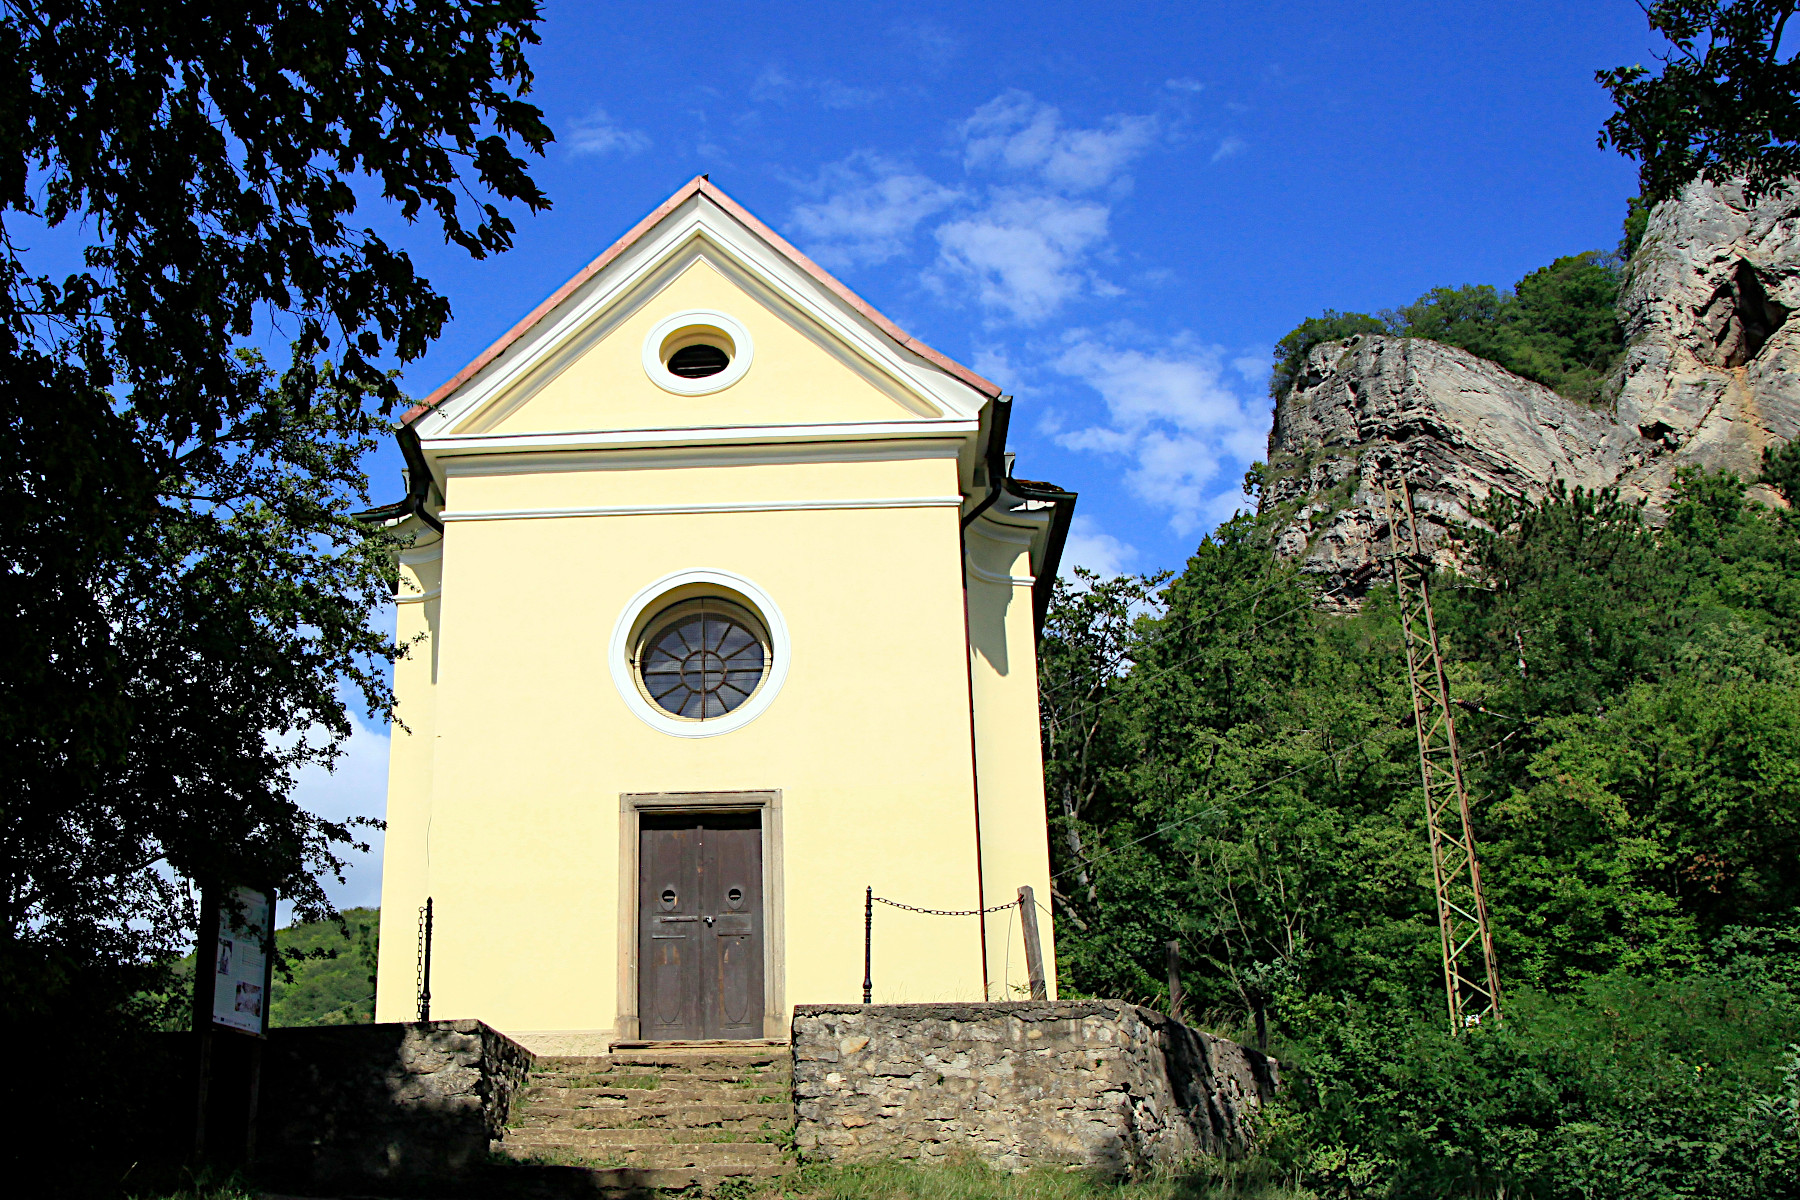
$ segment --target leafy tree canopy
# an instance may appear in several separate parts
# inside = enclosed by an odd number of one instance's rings
[[[1800,173],[1800,61],[1783,38],[1797,6],[1794,0],[1656,0],[1644,6],[1650,27],[1670,45],[1658,75],[1638,64],[1595,73],[1618,107],[1601,130],[1598,142],[1639,161],[1642,192],[1652,201],[1671,198],[1696,177],[1718,184],[1740,179],[1750,200],[1783,187],[1785,180]]]
[[[1178,576],[1062,583],[1045,627],[1041,669],[1059,965],[1065,990],[1166,1004],[1162,944],[1180,941],[1189,1018],[1273,1049],[1291,1080],[1290,1101],[1265,1124],[1264,1165],[1315,1196],[1770,1197],[1785,1195],[1800,1159],[1800,1062],[1783,1048],[1800,1039],[1800,583],[1800,516],[1757,503],[1735,476],[1686,471],[1662,528],[1612,493],[1559,493],[1540,504],[1496,498],[1464,541],[1466,573],[1438,578],[1435,592],[1506,995],[1506,1025],[1451,1034],[1446,1025],[1410,697],[1393,601],[1379,588],[1356,614],[1321,610],[1315,583],[1272,554],[1270,525],[1240,516],[1204,540]],[[1764,480],[1790,482],[1800,451],[1772,450]]]
[[[185,879],[230,878],[273,883],[310,918],[330,911],[317,880],[357,838],[353,825],[311,817],[290,795],[296,767],[332,761],[358,707],[386,714],[385,662],[396,650],[372,625],[390,590],[388,546],[348,517],[366,499],[360,463],[400,395],[384,364],[415,358],[440,331],[450,310],[404,251],[353,218],[374,197],[478,258],[508,248],[513,226],[503,206],[546,207],[521,155],[541,150],[551,135],[526,96],[537,9],[534,1],[322,0],[307,4],[121,6],[96,0],[9,0],[0,14],[0,266],[0,933],[6,1013],[18,1018],[116,1022],[139,965],[169,956],[193,925]],[[32,246],[75,245],[73,266]]]
[[[1295,384],[1311,350],[1317,345],[1364,333],[1423,338],[1459,347],[1587,404],[1601,401],[1606,381],[1623,354],[1623,336],[1615,311],[1620,280],[1619,257],[1592,251],[1560,258],[1522,278],[1510,291],[1500,291],[1489,285],[1433,288],[1413,303],[1375,315],[1331,311],[1307,320],[1276,343],[1270,393],[1280,399]],[[1627,218],[1625,242],[1632,245],[1642,236],[1639,206]]]

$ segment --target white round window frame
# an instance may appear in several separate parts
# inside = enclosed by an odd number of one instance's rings
[[[701,396],[724,390],[741,380],[750,368],[754,355],[754,342],[748,330],[736,319],[725,313],[714,310],[689,310],[668,315],[652,327],[643,341],[642,363],[648,377],[663,390],[683,396]],[[686,328],[712,329],[724,334],[731,342],[730,361],[726,368],[716,374],[699,378],[684,378],[669,371],[662,356],[662,346],[675,334]]]
[[[669,574],[647,585],[634,596],[616,621],[609,647],[609,667],[615,687],[631,713],[655,730],[677,737],[701,738],[718,736],[735,731],[755,720],[772,704],[786,679],[790,660],[790,645],[786,623],[774,599],[750,580],[730,572],[711,569],[690,569]],[[771,644],[768,671],[761,686],[743,705],[720,717],[697,720],[674,717],[646,698],[638,684],[632,660],[631,636],[643,617],[673,592],[695,585],[715,587],[740,596],[765,626]]]

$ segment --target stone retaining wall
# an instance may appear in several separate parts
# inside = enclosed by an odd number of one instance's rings
[[[1199,1153],[1237,1153],[1249,1142],[1252,1115],[1279,1085],[1276,1061],[1231,1041],[1189,1028],[1152,1011],[1116,1000],[963,1004],[798,1006],[793,1024],[796,1145],[803,1157],[820,1160],[891,1158],[933,1160],[963,1150],[1010,1171],[1039,1165],[1091,1167],[1122,1176],[1173,1164]]]
[[[512,1094],[523,1084],[534,1057],[524,1048],[477,1019],[273,1030],[267,1042],[260,1101],[256,1174],[285,1186],[356,1184],[446,1178],[485,1163],[491,1139],[500,1137],[508,1118]]]

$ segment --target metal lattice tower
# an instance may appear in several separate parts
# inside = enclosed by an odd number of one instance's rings
[[[1390,560],[1399,607],[1417,735],[1427,828],[1433,864],[1448,1010],[1453,1032],[1487,1019],[1500,1020],[1500,990],[1487,909],[1483,893],[1446,672],[1440,652],[1429,592],[1430,558],[1422,551],[1408,483],[1402,476],[1398,507],[1388,480],[1381,482],[1390,533]]]

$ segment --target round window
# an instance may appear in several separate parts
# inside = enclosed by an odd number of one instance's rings
[[[682,601],[661,612],[645,625],[634,659],[638,686],[643,695],[664,712],[681,719],[702,721],[726,716],[748,701],[764,683],[770,659],[769,637],[761,622],[744,607],[720,598],[702,597]]]
[[[663,389],[679,395],[698,396],[719,392],[743,378],[751,364],[755,349],[750,333],[739,321],[725,313],[709,310],[691,310],[672,314],[655,323],[646,333],[642,349],[643,366],[650,379]]]

